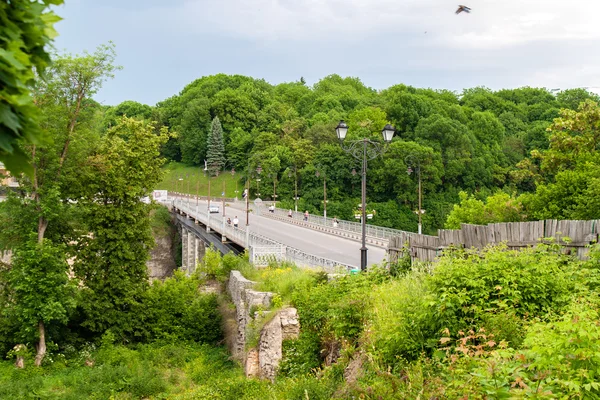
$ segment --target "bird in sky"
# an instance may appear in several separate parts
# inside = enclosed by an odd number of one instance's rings
[[[458,8],[455,13],[458,14],[460,14],[462,12],[470,13],[471,10],[472,9],[464,5],[459,5]]]

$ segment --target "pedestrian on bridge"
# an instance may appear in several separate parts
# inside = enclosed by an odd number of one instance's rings
[[[233,224],[235,228],[236,227],[237,228],[239,224],[239,221],[237,216],[235,216],[233,220]]]
[[[307,209],[304,214],[304,221],[308,221],[309,215],[309,213]]]
[[[292,214],[293,216],[292,211],[290,208],[288,212],[288,217],[292,218]]]

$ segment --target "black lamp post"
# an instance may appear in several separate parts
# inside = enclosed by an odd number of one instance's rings
[[[418,208],[417,212],[418,216],[418,234],[422,234],[422,214],[425,212],[422,208],[422,192],[421,169],[421,161],[419,157],[413,154],[409,154],[405,159],[405,162],[408,167],[407,170],[408,175],[411,175],[413,171],[413,165],[416,169],[416,173],[418,178]]]
[[[297,172],[297,168],[294,164],[294,192],[295,210],[297,213],[298,209],[298,199],[299,201],[298,192],[298,187]],[[291,170],[289,171],[288,172],[288,177],[292,178],[292,174]]]
[[[269,175],[269,177],[273,179],[273,198],[274,206],[276,206],[277,196],[276,190],[277,182],[277,173],[274,173]]]
[[[260,181],[261,181],[260,177],[262,170],[262,168],[259,164],[257,168],[256,167],[256,171],[258,175],[258,176],[256,180],[257,184],[257,195],[260,199]]]
[[[324,198],[324,216],[326,219],[327,215],[327,190],[326,179],[326,175],[327,174],[323,173],[323,178]],[[321,172],[317,170],[316,172],[316,176],[317,178],[320,177]]]
[[[352,140],[344,143],[349,126],[342,120],[336,127],[336,133],[342,147],[346,152],[362,162],[361,203],[361,211],[362,215],[361,220],[362,239],[361,256],[361,270],[366,272],[367,266],[366,228],[366,183],[367,165],[368,161],[377,157],[383,153],[386,149],[385,145],[390,144],[395,132],[395,128],[388,123],[383,129],[382,133],[384,144],[365,138],[357,140]]]

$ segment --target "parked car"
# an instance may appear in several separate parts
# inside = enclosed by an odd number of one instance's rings
[[[215,205],[210,205],[209,208],[209,213],[219,213],[220,211],[220,210],[219,206]]]

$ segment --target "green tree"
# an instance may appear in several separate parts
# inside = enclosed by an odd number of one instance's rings
[[[223,140],[223,130],[219,118],[215,117],[211,124],[210,131],[207,142],[207,164],[211,175],[216,175],[222,170],[226,162],[225,153],[225,148]]]
[[[109,107],[105,112],[103,117],[102,126],[104,130],[108,129],[116,125],[119,117],[124,116],[132,117],[144,120],[151,120],[153,116],[153,111],[151,106],[134,101],[127,100],[116,106]]]
[[[53,26],[61,19],[49,10],[50,6],[63,4],[63,0],[13,0],[0,2],[0,159],[15,175],[27,171],[31,173],[30,156],[18,145],[19,141],[40,144],[43,133],[38,126],[38,112],[32,99],[30,91],[37,74],[43,74],[50,62],[50,57],[45,48],[57,34]]]
[[[500,192],[486,198],[485,202],[477,199],[473,196],[469,196],[464,192],[460,192],[460,203],[455,206],[448,216],[446,223],[446,229],[460,229],[461,223],[484,225],[491,223],[504,222],[514,222],[523,221],[525,218],[522,205],[520,200],[513,197],[506,193]]]
[[[146,262],[154,242],[152,237],[149,213],[152,206],[142,202],[141,198],[148,195],[161,179],[164,159],[160,158],[160,148],[167,140],[166,127],[159,135],[155,134],[154,126],[143,121],[123,117],[117,126],[113,128],[103,137],[97,150],[88,160],[89,169],[82,182],[79,202],[86,224],[76,245],[77,253],[74,271],[84,284],[83,307],[85,318],[82,325],[94,333],[102,333],[109,328],[123,340],[136,334],[136,317],[143,293],[148,284]]]
[[[181,161],[190,165],[202,165],[207,155],[207,132],[211,118],[210,117],[210,103],[208,99],[204,97],[200,97],[188,102],[182,116],[179,131],[179,142],[181,150]]]
[[[40,111],[40,125],[47,133],[51,140],[41,145],[35,144],[23,148],[30,153],[33,161],[33,175],[31,179],[24,177],[20,180],[21,189],[17,210],[10,206],[11,218],[19,228],[11,229],[13,243],[18,248],[30,240],[29,235],[17,237],[19,232],[36,232],[38,242],[41,246],[47,236],[54,243],[68,244],[74,240],[73,229],[77,222],[72,215],[74,204],[67,200],[75,198],[74,191],[81,186],[81,176],[87,155],[94,148],[96,141],[92,127],[98,105],[91,98],[116,68],[113,64],[115,56],[113,45],[99,47],[95,53],[81,56],[65,56],[57,58],[47,70],[46,79],[38,83],[35,94],[35,101]],[[44,358],[46,351],[44,320],[40,320],[35,324],[38,329],[39,342],[37,346],[36,365],[40,365]],[[67,274],[67,268],[65,263],[63,273]],[[23,284],[33,284],[26,279]]]
[[[66,272],[68,268],[64,245],[54,244],[46,239],[38,243],[35,234],[32,238],[16,249],[11,267],[8,273],[8,284],[12,300],[4,311],[5,315],[19,322],[19,339],[25,342],[39,339],[39,343],[44,345],[49,326],[54,323],[66,325],[70,313],[75,309],[75,281],[71,281]],[[34,363],[39,366],[44,356],[38,350],[38,355]]]
[[[561,107],[570,109],[577,110],[583,101],[590,100],[600,104],[600,97],[596,94],[590,92],[585,89],[581,88],[576,88],[574,89],[569,89],[561,91],[557,94],[556,99],[560,106]]]

